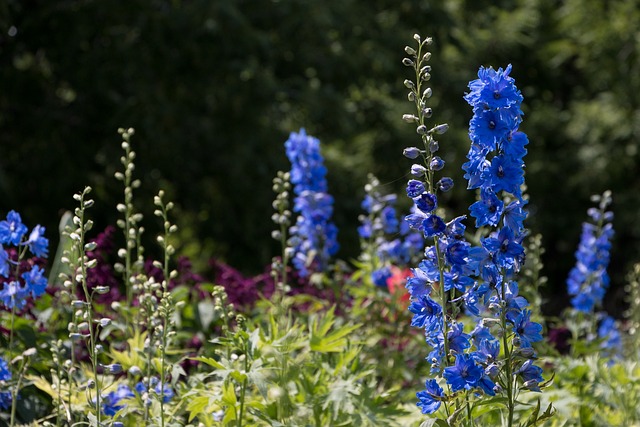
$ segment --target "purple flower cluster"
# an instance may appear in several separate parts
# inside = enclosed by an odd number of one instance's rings
[[[330,257],[338,251],[339,247],[337,241],[337,228],[331,221],[333,210],[333,198],[327,193],[326,170],[320,150],[320,142],[317,138],[307,135],[303,128],[299,133],[292,132],[285,144],[286,154],[291,163],[291,182],[294,187],[295,198],[293,211],[299,214],[295,224],[290,228],[291,238],[291,244],[294,250],[292,261],[297,270],[304,276],[308,275],[311,271],[323,271],[327,266]]]
[[[44,294],[48,283],[47,279],[44,275],[41,259],[48,256],[48,239],[44,237],[45,228],[37,224],[27,237],[28,228],[22,222],[20,215],[12,210],[7,215],[6,219],[0,222],[0,282],[3,286],[0,292],[0,300],[6,309],[24,309],[29,298],[38,298]],[[34,256],[30,259],[24,259],[27,249]]]
[[[399,221],[395,206],[398,197],[394,194],[382,194],[379,189],[379,181],[371,175],[368,183],[365,187],[366,194],[361,206],[367,215],[360,215],[361,226],[357,228],[361,241],[362,251],[366,256],[368,262],[372,263],[372,280],[375,285],[381,287],[387,287],[387,281],[392,275],[391,266],[405,267],[423,251],[424,241],[422,234],[411,229],[406,221]]]

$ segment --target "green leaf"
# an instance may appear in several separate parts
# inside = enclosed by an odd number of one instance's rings
[[[238,403],[233,384],[231,381],[228,381],[224,384],[223,389],[222,402],[234,408]]]
[[[329,332],[335,323],[335,317],[334,315],[335,305],[322,318],[318,319],[318,316],[312,316],[309,321],[310,339],[310,350],[324,353],[329,352],[340,352],[344,350],[348,342],[346,338],[348,335],[362,326],[361,324],[351,325],[346,325],[342,326],[336,330]]]
[[[224,366],[219,362],[212,358],[201,356],[199,357],[195,357],[190,359],[193,360],[199,361],[216,368],[217,369],[224,370],[228,369],[228,368]]]
[[[197,416],[202,413],[206,413],[210,412],[208,409],[211,401],[209,396],[197,396],[192,400],[190,401],[186,407],[186,409],[189,413],[188,421],[190,422]]]

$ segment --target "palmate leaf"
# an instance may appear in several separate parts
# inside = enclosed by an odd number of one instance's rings
[[[335,314],[334,316],[335,305],[322,317],[316,316],[311,316],[309,320],[310,344],[311,350],[323,353],[332,352],[342,352],[348,343],[347,336],[362,326],[362,324],[348,325],[344,325],[333,331],[329,332],[335,323]]]

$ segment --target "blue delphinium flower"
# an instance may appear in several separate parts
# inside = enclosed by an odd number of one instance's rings
[[[514,363],[512,356],[515,351],[520,349],[520,356],[536,356],[530,344],[542,340],[542,326],[532,320],[526,299],[518,295],[518,285],[515,278],[524,262],[525,252],[522,242],[527,233],[523,223],[527,216],[524,206],[528,203],[523,197],[521,188],[524,183],[524,157],[527,153],[525,146],[529,143],[526,135],[518,129],[522,119],[521,103],[523,98],[510,74],[512,69],[510,64],[506,69],[480,68],[477,79],[469,83],[470,92],[465,95],[465,100],[472,106],[474,115],[470,122],[469,133],[471,144],[467,157],[468,161],[463,166],[469,189],[480,189],[480,199],[470,206],[471,217],[476,218],[476,227],[489,227],[488,235],[481,238],[481,247],[470,250],[474,272],[485,285],[479,285],[488,309],[483,315],[488,324],[498,325],[500,329],[498,336],[512,336],[511,340],[504,340],[504,368],[512,375],[517,375],[522,379],[524,388],[539,391],[538,383],[542,381],[541,369],[533,364],[533,359],[526,358]],[[491,340],[478,342],[484,348],[476,359],[483,362]],[[492,364],[488,371],[493,374],[499,369],[497,364]],[[509,387],[507,399],[513,401],[515,395]],[[497,342],[490,347],[497,358]],[[517,367],[512,372],[511,366]]]
[[[21,285],[18,281],[9,281],[4,283],[3,288],[0,292],[0,299],[6,308],[9,309],[15,308],[20,309],[24,308],[26,304],[26,300],[29,295],[29,290]]]
[[[421,408],[423,414],[427,414],[434,413],[441,405],[441,400],[439,400],[443,395],[443,389],[440,387],[435,379],[428,379],[425,384],[425,390],[417,393],[418,400],[417,406]]]
[[[598,339],[602,340],[600,347],[601,347],[603,354],[613,359],[621,358],[623,353],[622,337],[617,323],[613,317],[605,315],[600,322],[597,333],[598,333]]]
[[[136,397],[135,395],[128,385],[124,384],[119,384],[116,390],[110,392],[106,395],[102,397],[102,411],[105,415],[109,416],[113,416],[120,410],[124,408],[126,404],[122,401]]]
[[[44,235],[45,231],[45,227],[39,226],[41,225],[36,225],[30,234],[28,240],[23,243],[23,244],[28,246],[31,253],[38,257],[45,258],[48,254],[48,239]]]
[[[44,236],[45,228],[37,224],[26,239],[24,238],[28,230],[27,226],[22,223],[21,216],[13,210],[7,214],[6,220],[0,221],[0,300],[7,309],[23,309],[26,305],[28,296],[36,298],[43,294],[48,283],[42,268],[35,264],[33,259],[27,262],[24,258],[27,252],[20,247],[26,246],[35,257],[41,258],[48,256],[48,240]],[[7,251],[9,246],[15,246]]]
[[[392,275],[392,266],[404,268],[419,257],[424,248],[422,233],[411,229],[405,221],[400,222],[395,206],[397,199],[396,194],[384,194],[380,188],[380,181],[370,173],[365,188],[366,195],[361,205],[366,213],[358,217],[362,224],[358,229],[362,251],[361,260],[371,269],[371,278],[374,284],[380,287],[387,287],[387,281]]]
[[[4,359],[0,357],[0,382],[6,382],[11,380],[12,376],[11,372],[7,363]],[[6,391],[2,391],[0,394],[0,410],[6,410],[11,407],[12,399],[11,392]]]
[[[12,210],[7,215],[6,220],[0,221],[0,243],[5,244],[11,244],[17,246],[28,229],[22,222],[21,217],[18,213]]]
[[[571,269],[567,281],[568,293],[572,298],[571,303],[576,310],[586,313],[592,313],[601,306],[604,296],[609,285],[609,277],[607,272],[610,256],[611,242],[614,232],[611,222],[614,213],[606,211],[611,202],[611,192],[605,192],[602,197],[596,196],[599,203],[599,210],[590,209],[589,213],[595,223],[584,222],[579,245],[575,255],[577,264]]]
[[[475,387],[483,375],[484,373],[482,368],[467,354],[457,354],[454,365],[446,368],[444,370],[443,376],[451,386],[451,390],[454,392],[464,389],[471,389]]]
[[[161,389],[159,379],[153,376],[150,380],[150,385],[152,388],[152,392],[158,396],[163,395],[163,403],[167,403],[171,401],[175,394],[172,387],[169,383],[164,383],[164,387],[162,387]],[[136,392],[141,396],[147,393],[148,389],[146,385],[142,382],[138,382],[135,387]]]
[[[299,213],[296,222],[290,230],[294,252],[292,262],[302,276],[308,275],[312,271],[323,271],[326,267],[330,257],[338,251],[339,247],[337,241],[337,228],[331,221],[333,210],[333,198],[327,193],[326,170],[320,150],[320,140],[306,134],[305,130],[301,129],[299,133],[292,132],[285,144],[286,153],[291,163],[291,181],[294,187],[295,198],[293,211]]]

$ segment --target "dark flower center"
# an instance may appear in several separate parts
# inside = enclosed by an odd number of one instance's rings
[[[492,120],[491,120],[488,125],[490,129],[495,129],[496,125],[496,123]]]
[[[497,172],[497,176],[501,178],[505,176],[504,170],[502,166],[499,166]]]

